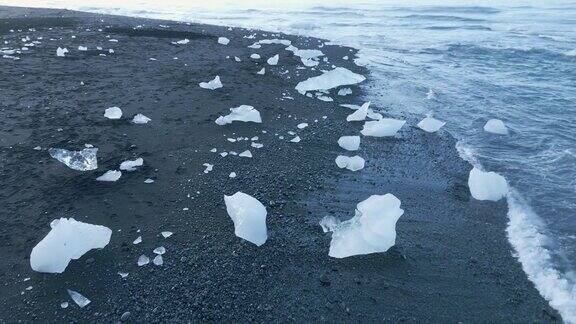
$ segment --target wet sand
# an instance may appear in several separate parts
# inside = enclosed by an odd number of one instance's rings
[[[285,38],[300,48],[317,48],[324,40],[221,27],[53,10],[0,7],[0,37],[10,45],[23,44],[22,37],[43,37],[40,44],[23,53],[20,60],[0,59],[0,204],[0,243],[3,259],[0,263],[0,322],[114,322],[120,320],[139,322],[237,321],[420,322],[548,322],[561,320],[526,278],[505,237],[506,204],[471,200],[466,181],[470,166],[459,158],[449,133],[426,134],[414,127],[416,120],[407,114],[408,123],[394,139],[363,138],[359,154],[366,159],[366,169],[353,173],[337,169],[333,159],[344,152],[335,143],[340,136],[356,134],[362,126],[344,121],[351,110],[337,106],[342,103],[359,104],[369,99],[360,87],[352,87],[354,94],[328,102],[307,98],[294,91],[296,83],[318,73],[309,69],[300,70],[301,62],[281,45],[265,45],[257,50],[246,47],[259,39]],[[391,192],[400,199],[405,212],[397,224],[397,245],[385,253],[338,259],[328,257],[330,235],[323,233],[317,222],[328,214],[344,220],[353,216],[355,205],[369,196]],[[113,230],[111,242],[105,249],[92,251],[70,264],[62,275],[32,272],[29,263],[30,250],[48,233],[51,219],[70,216],[87,223],[105,225]],[[222,198],[239,190],[254,196],[268,207],[268,242],[259,248],[236,237]],[[87,142],[99,148],[97,171],[80,172],[69,169],[49,156],[47,148],[82,149]],[[262,114],[263,124],[243,123],[218,126],[213,120],[240,104],[254,105]],[[319,69],[341,66],[369,77],[369,71],[342,57],[356,54],[352,48],[326,45],[321,48],[330,61],[320,63]],[[113,183],[96,182],[95,178],[126,160],[143,157],[145,166]],[[165,246],[164,265],[138,267],[135,262],[142,253],[152,257],[155,247]],[[74,289],[93,301],[82,310],[69,299],[65,289]],[[218,74],[225,87],[214,91],[199,88],[197,83],[210,80]],[[125,116],[116,121],[103,118],[104,108],[120,106]],[[264,148],[250,148],[250,141],[228,142],[227,138],[258,136]],[[134,125],[129,120],[139,112],[153,119],[147,125]],[[241,152],[249,148],[255,157],[219,156],[220,151]],[[281,59],[277,67],[266,66],[265,59],[278,53]],[[66,58],[55,57],[58,46],[72,50]],[[204,174],[202,163],[213,163],[214,171]],[[292,130],[302,138],[301,143],[290,143]],[[220,35],[232,40],[227,46],[216,43]],[[185,37],[191,41],[183,46],[170,43]],[[159,232],[171,230],[175,234],[165,240]],[[301,131],[295,126],[304,121],[311,125]],[[263,56],[259,62],[248,57],[254,52]],[[79,45],[90,47],[86,53],[77,51]],[[255,74],[264,65],[267,71],[264,76]],[[65,300],[71,304],[64,310],[59,306]],[[230,171],[239,174],[234,180],[228,177]],[[118,272],[129,272],[128,278],[121,278]],[[143,182],[148,177],[156,181],[150,185]],[[143,243],[131,244],[140,235]],[[242,38],[256,33],[256,39]]]

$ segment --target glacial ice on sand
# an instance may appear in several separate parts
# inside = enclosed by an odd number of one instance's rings
[[[110,229],[104,226],[89,224],[77,221],[73,218],[61,218],[52,221],[50,225],[51,229],[49,233],[33,248],[30,257],[30,262],[31,266],[34,271],[49,273],[62,273],[66,268],[70,261],[78,259],[87,252],[92,249],[102,249],[109,243],[112,233]]]
[[[432,133],[436,132],[442,127],[446,124],[446,123],[431,117],[426,117],[416,125],[423,130],[427,132]]]
[[[156,255],[156,257],[152,260],[154,261],[152,261],[154,265],[158,266],[162,266],[163,264],[163,259],[162,255]]]
[[[471,194],[476,200],[484,200],[497,201],[506,196],[508,192],[508,184],[506,179],[500,175],[494,172],[484,172],[474,167],[470,172],[468,182]]]
[[[90,300],[81,294],[75,291],[68,289],[67,291],[72,300],[81,308],[82,308],[86,306],[91,303],[91,300]]]
[[[89,49],[87,47],[83,46],[78,46],[78,50],[81,51],[86,51]]]
[[[235,235],[248,241],[258,246],[264,244],[267,239],[266,217],[267,213],[265,206],[255,198],[247,194],[241,192],[237,192],[231,196],[224,196],[225,203],[227,212],[234,224],[235,230]]]
[[[386,251],[395,244],[396,234],[396,222],[402,216],[404,212],[400,207],[401,204],[400,199],[389,193],[384,195],[372,195],[367,199],[357,204],[354,217],[338,224],[332,228],[332,239],[330,245],[329,256],[336,258],[342,258],[357,255],[374,253]]]
[[[344,96],[349,95],[353,93],[351,89],[349,88],[343,88],[339,90],[337,94],[340,96]]]
[[[144,266],[148,264],[149,264],[150,260],[149,257],[143,254],[138,258],[137,263],[138,266]]]
[[[279,59],[279,55],[277,54],[273,56],[268,59],[267,62],[269,65],[273,65],[273,66],[278,64]]]
[[[107,172],[100,176],[96,178],[96,181],[110,182],[114,182],[120,179],[122,173],[121,171],[113,170],[108,170]]]
[[[121,163],[119,169],[120,167],[120,170],[131,172],[136,170],[136,168],[142,166],[143,164],[143,160],[142,158],[138,158],[134,160],[128,160]]]
[[[230,108],[231,113],[225,116],[221,116],[216,119],[216,124],[220,125],[224,125],[232,123],[234,121],[251,122],[260,123],[262,122],[260,114],[258,110],[251,106],[247,105],[243,105],[234,108]]]
[[[299,129],[303,129],[307,127],[308,127],[308,123],[301,123],[297,125],[298,130]]]
[[[353,113],[348,116],[347,116],[346,120],[349,122],[354,121],[364,121],[366,118],[368,113],[369,105],[370,107],[370,102],[366,102],[358,109]]]
[[[163,255],[166,251],[165,247],[161,246],[156,248],[153,251],[153,253],[159,255]]]
[[[188,44],[190,42],[189,39],[182,39],[184,40],[175,41],[177,42],[172,42],[173,44],[182,45]]]
[[[256,73],[256,74],[263,75],[264,75],[266,70],[264,69],[266,68],[262,68],[261,70]]]
[[[64,48],[58,47],[56,53],[57,56],[60,57],[65,57],[65,54],[69,52],[67,48]]]
[[[321,75],[313,77],[298,83],[295,88],[299,93],[303,94],[308,91],[327,90],[344,85],[350,85],[362,82],[366,79],[364,76],[355,73],[345,68],[337,67],[335,69],[328,71],[324,71]]]
[[[120,119],[122,116],[122,110],[118,107],[110,107],[105,110],[104,117],[115,120]]]
[[[214,166],[214,165],[208,163],[204,163],[203,165],[205,168],[204,173],[208,173],[212,171]]]
[[[132,122],[135,124],[146,124],[151,121],[151,119],[144,115],[139,113],[140,114],[135,115],[133,118]]]
[[[219,37],[218,39],[218,43],[224,45],[228,45],[230,41],[228,38],[224,37]]]
[[[338,141],[338,145],[342,148],[349,151],[355,151],[359,149],[360,143],[360,136],[341,136]]]
[[[237,156],[243,157],[252,158],[253,156],[251,152],[249,151],[251,150],[246,150],[242,152]]]
[[[199,85],[201,88],[213,90],[220,88],[224,87],[223,86],[219,77],[220,76],[216,76],[214,79],[208,82],[203,82],[199,83]]]
[[[365,161],[362,157],[358,156],[349,157],[347,156],[339,155],[336,159],[335,161],[338,167],[341,168],[345,168],[351,171],[357,171],[363,169],[365,165]]]
[[[333,216],[324,216],[326,217],[322,218],[319,224],[322,228],[324,233],[330,232],[334,230],[341,223]]]
[[[484,126],[484,130],[487,132],[495,134],[504,135],[508,134],[508,130],[505,124],[502,120],[496,119],[491,119],[487,121],[487,122]]]
[[[56,148],[50,148],[49,153],[51,157],[63,163],[70,168],[74,170],[83,171],[88,171],[97,169],[97,154],[98,148],[87,148],[80,151],[69,151],[64,149]]]
[[[290,140],[290,142],[297,143],[298,143],[302,140],[301,139],[299,136],[295,136],[294,138]]]
[[[168,238],[173,235],[173,232],[167,231],[162,231],[161,234],[164,238]]]
[[[383,137],[394,136],[406,122],[404,120],[400,120],[388,118],[384,118],[379,120],[373,121],[367,121],[364,125],[361,133],[365,136]]]

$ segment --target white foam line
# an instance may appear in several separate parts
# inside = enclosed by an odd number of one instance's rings
[[[533,212],[529,206],[515,189],[511,188],[507,196],[508,212],[509,221],[506,230],[508,239],[514,250],[514,255],[520,262],[523,270],[539,292],[549,303],[551,307],[558,311],[566,323],[576,324],[576,284],[555,268],[550,251],[546,247],[550,240],[544,233],[545,227],[539,216]],[[473,149],[458,141],[456,147],[460,157],[474,166],[481,167],[479,161],[475,158]]]

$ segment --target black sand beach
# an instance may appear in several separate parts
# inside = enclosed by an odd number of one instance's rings
[[[299,70],[300,61],[280,45],[267,45],[255,51],[246,47],[264,37],[290,39],[298,48],[317,48],[322,40],[221,27],[53,10],[0,7],[0,36],[5,46],[22,45],[22,37],[42,42],[19,55],[20,60],[0,59],[0,244],[2,255],[0,266],[0,322],[116,322],[183,322],[194,321],[243,322],[380,322],[552,322],[561,320],[524,275],[505,237],[506,204],[471,200],[466,181],[471,167],[457,156],[454,139],[447,133],[427,134],[412,126],[416,120],[411,116],[401,116],[409,121],[394,139],[364,138],[359,154],[366,159],[366,169],[353,173],[338,169],[333,159],[343,152],[336,143],[339,136],[356,134],[362,126],[345,122],[350,110],[337,106],[342,103],[360,104],[369,100],[358,86],[353,88],[355,94],[326,102],[302,96],[293,89],[296,83],[318,73],[309,69]],[[328,214],[344,220],[353,217],[356,204],[369,196],[391,192],[400,199],[405,212],[397,224],[397,244],[389,252],[339,259],[328,257],[330,234],[324,234],[317,222]],[[29,267],[30,250],[48,233],[50,221],[60,217],[72,217],[84,222],[108,226],[114,231],[109,245],[72,262],[63,274],[36,273]],[[222,198],[239,190],[254,196],[267,206],[268,241],[259,248],[237,237]],[[87,142],[98,148],[99,170],[84,172],[72,171],[48,155],[48,147],[81,150]],[[262,113],[263,124],[239,123],[218,127],[213,120],[240,104],[252,105]],[[355,54],[355,49],[327,45],[322,48],[330,63],[320,62],[320,69],[330,68],[333,64],[366,75],[370,86],[369,71],[341,58]],[[95,178],[126,160],[143,157],[145,166],[113,183],[96,182]],[[159,246],[165,246],[164,265],[138,267],[135,260]],[[81,309],[70,300],[66,289],[77,290],[93,302]],[[218,74],[225,87],[214,91],[199,88],[197,83],[210,80]],[[125,113],[120,121],[103,118],[105,107],[120,106]],[[265,76],[255,74],[269,57],[278,53],[281,61],[276,67],[267,66]],[[250,141],[228,142],[227,138],[258,136],[264,148],[250,148]],[[221,156],[210,149],[240,152],[249,148],[255,157]],[[153,119],[147,125],[134,125],[129,120],[139,112]],[[55,56],[58,46],[72,50],[65,58]],[[303,141],[291,144],[288,130],[297,132]],[[232,40],[226,47],[217,43],[219,35]],[[204,174],[202,163],[214,164],[214,171]],[[159,232],[171,230],[175,234],[165,240]],[[295,126],[304,121],[311,125],[301,131]],[[184,45],[171,44],[186,37],[191,42]],[[258,61],[249,58],[253,52],[264,58]],[[87,53],[76,50],[77,46],[89,46]],[[142,235],[143,242],[133,246],[132,241]],[[71,304],[66,310],[59,307],[64,300]],[[239,175],[234,179],[227,177],[232,170]],[[129,277],[121,278],[117,272],[129,272]],[[148,177],[156,181],[150,185],[143,182]],[[256,39],[242,38],[256,33]]]

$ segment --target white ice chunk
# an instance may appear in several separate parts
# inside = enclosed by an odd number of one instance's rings
[[[322,228],[324,233],[334,231],[340,223],[334,216],[324,216],[319,223]]]
[[[254,53],[255,54],[251,54],[250,57],[251,58],[256,60],[261,58],[262,57],[258,54]]]
[[[404,212],[400,207],[401,201],[393,195],[388,193],[384,195],[372,195],[367,199],[357,204],[355,215],[354,217],[337,225],[332,231],[333,232],[330,246],[329,255],[335,258],[342,258],[357,255],[374,253],[387,251],[391,247],[395,245],[396,233],[396,222],[401,217]]]
[[[249,158],[253,157],[251,152],[248,150],[246,150],[242,152],[238,155],[241,157],[245,157]]]
[[[294,138],[289,141],[291,142],[298,143],[302,140],[301,139],[299,136],[295,136]]]
[[[247,105],[243,105],[234,108],[230,108],[231,113],[225,116],[221,116],[216,119],[216,124],[220,125],[224,125],[232,123],[234,121],[251,122],[260,123],[262,122],[260,114],[258,110],[251,106]]]
[[[364,136],[385,137],[390,136],[394,136],[406,122],[404,120],[400,120],[388,118],[382,118],[384,119],[373,121],[368,121],[365,123],[361,132]]]
[[[163,259],[162,255],[156,255],[156,256],[153,260],[153,264],[157,266],[162,266],[163,264]]]
[[[136,124],[145,124],[152,120],[151,119],[144,115],[139,113],[140,114],[135,115],[133,118],[132,122]]]
[[[468,182],[471,194],[476,200],[484,200],[497,201],[506,196],[508,189],[508,184],[506,179],[502,176],[494,172],[484,172],[474,167],[470,172]]]
[[[150,260],[149,257],[143,254],[138,258],[137,263],[138,266],[143,266],[149,264]]]
[[[251,142],[251,147],[258,148],[262,148],[264,145],[260,143],[253,142],[252,144]]]
[[[112,120],[120,119],[122,116],[122,110],[118,107],[110,107],[105,110],[104,118],[105,117],[109,119],[114,119]]]
[[[60,57],[65,57],[65,54],[69,52],[67,48],[62,48],[58,47],[56,53],[57,56]]]
[[[229,178],[234,178],[238,175],[234,172],[231,172],[229,175]]]
[[[261,70],[257,72],[257,74],[262,75],[266,74],[265,73],[265,68],[262,68]]]
[[[335,161],[338,167],[341,168],[345,168],[351,171],[357,171],[363,169],[365,165],[365,161],[362,157],[358,156],[349,157],[347,156],[339,155],[336,159]]]
[[[490,133],[504,135],[508,134],[508,130],[506,126],[502,120],[496,119],[491,119],[487,121],[487,122],[484,126],[485,131]]]
[[[149,178],[148,177],[145,181],[144,179],[144,183],[149,184],[154,183],[154,180]]]
[[[114,182],[120,179],[122,173],[121,171],[113,170],[108,170],[107,172],[95,179],[98,181],[110,182]]]
[[[74,170],[83,171],[95,170],[98,166],[97,161],[97,148],[87,148],[80,151],[69,151],[64,149],[54,148],[50,148],[49,153],[51,157],[63,163],[70,168]]]
[[[228,38],[224,37],[219,37],[218,39],[218,43],[224,45],[228,45],[230,41]]]
[[[341,136],[338,141],[338,145],[342,148],[349,151],[355,151],[359,149],[360,143],[360,136]]]
[[[205,168],[204,173],[208,173],[213,170],[213,165],[208,163],[204,163],[203,166],[205,166]]]
[[[191,41],[188,39],[182,39],[184,40],[175,41],[177,42],[172,42],[173,44],[184,45],[189,43]]]
[[[136,245],[142,242],[142,237],[140,236],[138,236],[133,242],[134,245]]]
[[[323,74],[308,79],[297,84],[295,88],[299,93],[303,94],[308,91],[327,90],[344,85],[356,84],[362,82],[366,79],[364,76],[355,73],[345,68],[338,67],[332,70],[323,72]]]
[[[337,94],[340,96],[344,96],[349,95],[353,93],[351,89],[349,88],[343,88],[339,90]]]
[[[308,127],[308,123],[301,123],[297,125],[298,130],[299,129],[303,129],[307,127]]]
[[[436,132],[442,127],[446,124],[446,123],[431,117],[426,117],[416,125],[423,130],[430,133]]]
[[[50,273],[62,273],[66,268],[70,261],[78,259],[87,252],[92,249],[102,249],[109,243],[112,232],[110,229],[104,226],[89,224],[77,221],[72,218],[61,218],[50,222],[51,230],[32,250],[30,257],[30,262],[31,266],[34,271]]]
[[[214,79],[208,82],[203,82],[199,83],[199,85],[201,88],[213,90],[220,88],[224,87],[223,86],[218,75]]]
[[[225,203],[227,212],[234,224],[235,230],[235,235],[248,241],[258,246],[264,244],[267,239],[266,217],[267,213],[265,206],[255,198],[247,194],[240,192],[238,192],[231,196],[224,196]]]
[[[81,51],[86,51],[89,49],[87,47],[83,46],[78,46],[78,50]]]
[[[85,307],[86,306],[91,303],[91,300],[90,300],[81,294],[75,291],[68,289],[67,291],[72,300],[81,308]]]
[[[267,62],[269,65],[273,65],[273,66],[278,64],[279,59],[279,55],[277,54],[273,56],[268,59]]]
[[[153,250],[153,253],[159,255],[163,255],[166,251],[165,247],[161,246],[162,247],[159,247]]]
[[[358,109],[353,113],[348,116],[346,120],[350,122],[351,121],[364,121],[366,118],[368,113],[369,105],[370,107],[370,102],[366,102]]]
[[[161,232],[161,235],[165,238],[167,238],[173,235],[173,232],[168,231],[165,231]]]
[[[128,171],[130,172],[135,171],[137,167],[139,167],[143,165],[143,160],[142,158],[138,158],[134,160],[129,160],[122,162],[120,166],[120,170]]]

